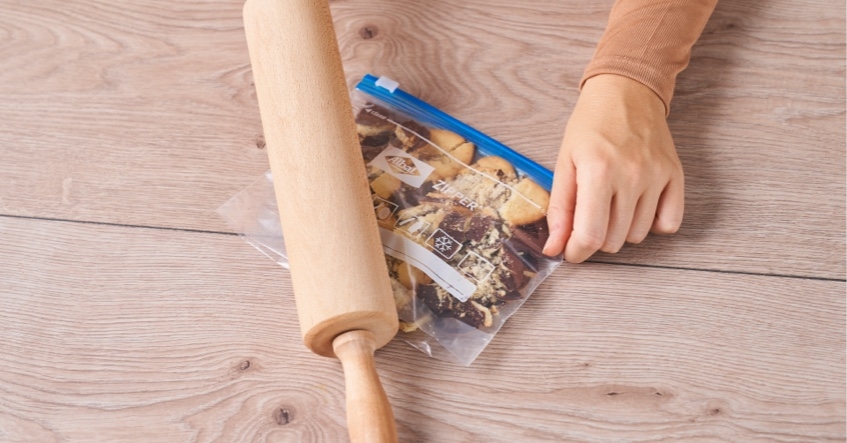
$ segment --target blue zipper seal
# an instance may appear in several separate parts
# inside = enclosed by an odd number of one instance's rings
[[[409,115],[431,125],[454,132],[475,144],[480,153],[484,155],[494,155],[502,157],[510,162],[518,169],[536,181],[546,190],[551,191],[553,179],[553,173],[549,170],[487,135],[453,117],[420,99],[398,88],[393,88],[393,91],[377,85],[379,78],[368,73],[357,85],[356,89],[365,93]]]

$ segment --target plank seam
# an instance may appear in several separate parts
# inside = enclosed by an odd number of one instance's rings
[[[654,265],[608,261],[589,259],[587,263],[622,266],[700,272],[704,272],[724,274],[758,276],[834,282],[847,282],[846,278],[837,278],[808,276],[789,274],[761,273],[746,271],[736,271],[706,268],[679,267],[663,265]],[[127,224],[57,218],[0,214],[0,218],[6,218],[55,222],[73,223],[78,224],[130,228],[172,231],[219,235],[236,236],[240,234],[232,232],[183,228],[146,225]]]

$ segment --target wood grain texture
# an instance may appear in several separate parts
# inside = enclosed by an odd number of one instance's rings
[[[559,269],[511,320],[472,367],[459,367],[432,360],[397,339],[376,353],[378,366],[396,415],[401,442],[585,442],[656,441],[833,442],[845,439],[845,304],[842,282],[643,268],[618,265],[588,264]],[[263,258],[234,236],[0,217],[0,261],[3,271],[0,304],[0,442],[312,442],[345,441],[342,378],[338,361],[314,356],[301,344],[287,272]]]
[[[18,215],[221,231],[229,229],[212,211],[268,168],[240,17],[241,2],[227,0],[195,2],[147,1],[119,7],[99,0],[20,2],[0,0],[0,60],[5,68],[0,73],[0,213]],[[721,2],[695,50],[691,67],[680,76],[670,122],[687,175],[687,214],[680,234],[666,238],[652,237],[642,245],[626,247],[618,256],[599,254],[599,261],[845,279],[845,93],[844,89],[845,5],[834,0],[802,1]],[[566,119],[576,98],[578,80],[604,27],[611,0],[592,2],[507,1],[417,2],[406,0],[334,0],[332,6],[350,86],[366,72],[390,75],[400,81],[402,86],[552,168]]]
[[[112,3],[100,0],[0,0],[0,291],[0,442],[330,442],[346,440],[341,369],[338,361],[315,357],[301,343],[287,273],[232,235],[204,231],[228,231],[213,209],[268,169],[238,1]],[[561,268],[533,295],[469,369],[431,360],[398,340],[377,352],[377,363],[404,442],[641,442],[645,441],[821,442],[845,440],[845,35],[845,4],[831,0],[721,2],[679,81],[670,121],[687,175],[687,214],[681,233],[596,258],[595,263]],[[583,67],[591,56],[612,2],[335,0],[331,3],[350,86],[367,71],[394,76],[402,86],[551,167]]]
[[[3,179],[0,191],[0,213],[141,225],[223,230],[226,225],[212,214],[215,207],[267,170],[267,154],[262,149],[261,130],[241,18],[241,2],[141,2],[118,6],[106,1],[30,2],[3,1],[0,5],[0,59],[4,68],[0,74],[0,161]]]

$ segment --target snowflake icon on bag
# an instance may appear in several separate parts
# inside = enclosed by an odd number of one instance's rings
[[[437,229],[430,237],[427,242],[433,249],[436,252],[447,259],[451,258],[460,250],[462,245],[441,229]]]
[[[441,237],[435,240],[435,248],[442,252],[448,251],[452,248],[452,244],[448,238]]]

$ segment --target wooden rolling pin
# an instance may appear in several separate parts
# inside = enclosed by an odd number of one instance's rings
[[[348,429],[352,442],[397,442],[393,412],[375,370],[373,352],[393,338],[398,328],[398,320],[380,240],[339,51],[327,0],[247,0],[244,6],[243,16],[260,111],[286,245],[301,330],[306,346],[316,354],[340,358],[345,373]]]

